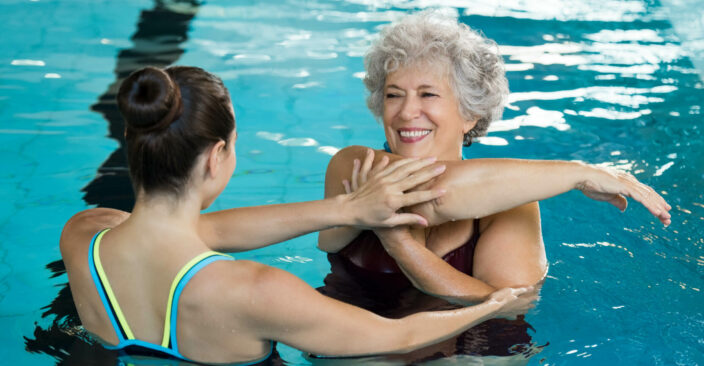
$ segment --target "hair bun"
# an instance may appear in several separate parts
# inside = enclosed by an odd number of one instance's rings
[[[125,121],[127,127],[143,132],[148,132],[166,129],[181,113],[181,97],[179,87],[166,71],[153,67],[146,67],[131,74],[124,80],[119,90],[117,97],[118,106]]]

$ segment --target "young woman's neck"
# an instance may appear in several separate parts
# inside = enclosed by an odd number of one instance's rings
[[[185,194],[178,196],[167,194],[146,194],[142,191],[138,196],[130,218],[133,222],[137,223],[141,226],[164,226],[182,230],[192,230],[196,231],[202,203],[200,198],[195,194]]]

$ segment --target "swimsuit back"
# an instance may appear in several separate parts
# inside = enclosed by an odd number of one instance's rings
[[[156,344],[136,339],[126,320],[105,273],[99,255],[100,242],[103,236],[110,229],[105,229],[94,236],[91,242],[89,250],[89,263],[90,271],[103,304],[118,338],[118,345],[113,345],[102,344],[105,348],[132,355],[143,355],[167,358],[174,358],[194,362],[183,356],[178,350],[177,331],[178,305],[181,293],[190,279],[199,271],[211,263],[221,260],[235,260],[232,256],[212,251],[204,252],[192,259],[182,267],[175,277],[172,282],[166,307],[166,314],[161,344]],[[247,364],[258,363],[262,359]],[[264,359],[271,355],[270,351]]]

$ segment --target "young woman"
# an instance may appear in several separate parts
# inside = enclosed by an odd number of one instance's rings
[[[489,318],[508,315],[527,309],[535,296],[523,295],[528,289],[502,289],[478,305],[455,310],[411,315],[395,321],[322,296],[292,274],[250,261],[239,260],[211,250],[242,251],[264,246],[310,232],[341,225],[370,228],[425,222],[419,215],[396,213],[400,208],[441,197],[442,191],[425,190],[403,193],[439,175],[444,168],[427,168],[435,159],[404,159],[379,170],[373,179],[352,192],[318,201],[227,210],[201,215],[200,211],[210,205],[226,186],[235,168],[235,118],[227,90],[218,78],[195,67],[173,67],[163,70],[147,67],[129,76],[118,91],[118,104],[125,120],[129,167],[137,198],[132,214],[110,209],[93,209],[76,214],[65,226],[60,243],[72,293],[83,326],[110,348],[130,353],[145,354],[211,363],[267,361],[276,340],[315,354],[342,356],[402,352],[443,340]]]

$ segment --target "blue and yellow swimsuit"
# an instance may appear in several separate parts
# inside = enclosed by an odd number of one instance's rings
[[[106,229],[94,235],[89,250],[89,263],[90,271],[101,299],[118,338],[118,344],[114,346],[103,344],[106,349],[115,350],[127,355],[141,355],[168,358],[174,358],[189,362],[196,362],[185,357],[178,351],[177,332],[177,315],[179,299],[182,291],[190,279],[200,270],[212,262],[223,260],[234,260],[233,256],[211,251],[205,252],[197,256],[184,265],[173,280],[170,290],[167,304],[163,335],[161,344],[156,344],[136,339],[125,318],[105,273],[99,255],[99,248],[102,237],[110,229]],[[255,364],[265,360],[271,355],[273,348],[272,342],[270,352],[262,359],[244,363],[243,365]]]

